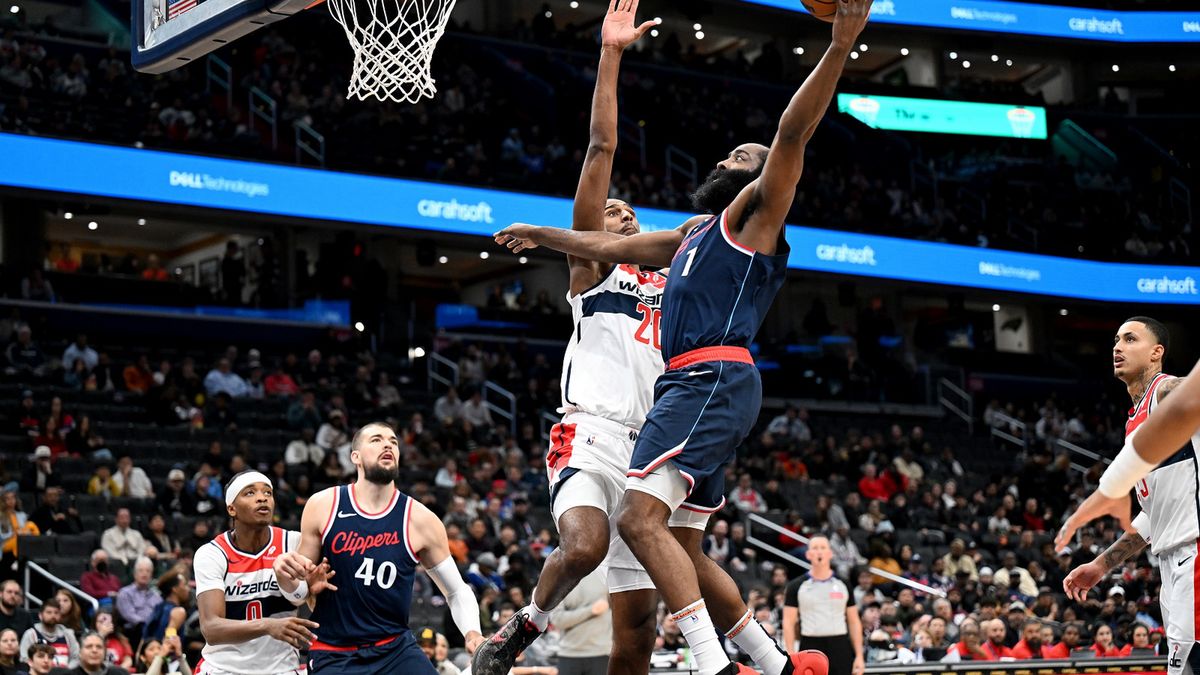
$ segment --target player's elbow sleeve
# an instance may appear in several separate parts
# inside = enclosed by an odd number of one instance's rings
[[[482,634],[478,603],[473,591],[464,581],[452,557],[448,556],[445,560],[428,570],[429,575],[445,596],[453,621],[464,636],[473,631]]]

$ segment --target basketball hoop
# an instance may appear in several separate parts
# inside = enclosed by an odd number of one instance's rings
[[[344,29],[355,56],[347,97],[364,101],[368,96],[383,101],[416,103],[423,98],[434,96],[437,90],[431,71],[431,63],[435,48],[443,34],[456,0],[326,0],[332,15]]]

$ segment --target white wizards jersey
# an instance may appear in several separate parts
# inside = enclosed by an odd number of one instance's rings
[[[575,326],[565,354],[562,377],[563,409],[567,412],[584,412],[639,430],[653,402],[653,384],[664,371],[659,333],[661,321],[661,303],[667,278],[661,273],[643,271],[632,265],[615,265],[598,284],[576,296],[567,295]]]
[[[1162,555],[1185,543],[1195,543],[1200,537],[1200,467],[1196,452],[1200,445],[1200,431],[1178,451],[1160,464],[1135,485],[1135,492],[1142,510],[1133,522],[1133,526],[1148,543],[1153,555]],[[1158,385],[1172,378],[1160,375],[1149,387],[1143,399],[1132,411],[1128,436],[1132,437],[1157,404]]]
[[[263,549],[255,553],[243,552],[233,546],[228,531],[198,549],[194,557],[194,570],[197,596],[207,591],[222,590],[225,596],[225,615],[228,619],[249,621],[294,615],[297,607],[281,594],[272,566],[276,558],[284,552],[296,549],[300,543],[301,533],[270,527],[270,540]],[[244,675],[257,675],[295,671],[301,668],[297,649],[267,635],[243,643],[235,644],[207,644],[202,651],[203,660],[220,671]]]

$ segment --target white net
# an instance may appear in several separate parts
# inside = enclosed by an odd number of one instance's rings
[[[384,101],[416,103],[423,98],[434,96],[437,90],[430,70],[434,51],[447,25],[455,0],[327,0],[332,16],[342,25],[355,55],[347,98],[363,100],[369,97]]]

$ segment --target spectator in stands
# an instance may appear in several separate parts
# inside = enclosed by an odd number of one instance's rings
[[[101,538],[101,546],[111,558],[119,560],[128,565],[143,555],[147,544],[141,533],[132,527],[132,517],[129,508],[119,508],[116,513],[114,526],[104,531]]]
[[[217,512],[220,495],[214,495],[211,487],[220,483],[215,483],[208,475],[198,474],[193,480],[192,499],[193,515],[197,515],[207,517]]]
[[[159,558],[172,559],[178,556],[180,548],[178,541],[167,532],[165,517],[159,513],[155,513],[149,518],[144,536],[148,545],[154,547],[159,553]]]
[[[193,523],[192,530],[189,534],[182,538],[180,545],[181,550],[185,550],[193,552],[199,550],[200,547],[212,540],[211,526],[209,522],[206,518],[199,518]]]
[[[234,398],[245,397],[248,393],[248,388],[244,379],[232,370],[232,365],[229,359],[224,357],[218,360],[214,368],[208,372],[204,379],[204,387],[207,394],[211,397],[223,392]]]
[[[104,641],[107,654],[106,661],[125,669],[133,668],[133,649],[129,641],[122,632],[118,630],[115,624],[115,618],[112,610],[106,607],[97,611],[94,620],[93,629]]]
[[[59,432],[58,421],[53,417],[47,417],[43,422],[41,430],[38,435],[33,438],[32,442],[35,448],[41,447],[45,447],[49,448],[52,459],[56,459],[61,456],[68,454],[67,446],[64,438]]]
[[[23,278],[21,282],[21,298],[37,302],[47,302],[52,303],[56,302],[56,296],[50,281],[44,278],[42,269],[34,268],[27,277]]]
[[[236,412],[232,407],[232,398],[228,393],[221,391],[210,397],[208,405],[204,413],[204,420],[207,427],[226,432],[236,432],[238,418]],[[249,396],[249,387],[245,393]]]
[[[61,623],[61,610],[58,602],[48,601],[41,606],[38,616],[40,620],[23,634],[20,644],[20,653],[28,653],[30,647],[36,643],[43,643],[49,645],[54,653],[53,659],[55,667],[70,668],[78,666],[79,646],[75,633]]]
[[[953,578],[957,576],[960,571],[966,572],[970,580],[977,581],[979,577],[974,560],[966,551],[966,545],[963,539],[957,537],[951,543],[949,552],[943,557],[945,574]]]
[[[117,576],[109,571],[108,554],[104,549],[97,549],[92,553],[90,563],[91,569],[83,573],[80,579],[80,586],[84,592],[105,604],[111,604],[119,593],[121,586],[120,581]]]
[[[994,573],[994,581],[1001,592],[1010,597],[1013,593],[1019,594],[1023,602],[1032,602],[1038,594],[1038,586],[1026,569],[1018,566],[1015,553],[1007,551],[1003,554],[1002,561],[1003,566]]]
[[[392,410],[402,404],[403,400],[398,390],[390,381],[389,375],[385,372],[379,372],[378,381],[376,388],[377,402],[377,407],[382,410]]]
[[[337,455],[345,473],[350,473],[354,465],[349,461],[349,445],[350,437],[345,413],[338,409],[330,410],[327,421],[322,424],[315,437],[315,443],[327,454],[332,453]]]
[[[943,659],[944,662],[977,661],[986,661],[993,660],[990,653],[984,649],[983,630],[980,623],[975,619],[967,617],[960,626],[960,641],[952,645]]]
[[[1114,644],[1113,632],[1111,627],[1105,623],[1101,623],[1095,629],[1093,637],[1093,644],[1091,649],[1097,658],[1112,657],[1116,657],[1121,656],[1120,651]]]
[[[180,469],[173,469],[168,473],[166,487],[158,495],[158,509],[165,514],[176,517],[195,514],[196,510],[194,498],[191,492],[187,490],[185,473]]]
[[[722,566],[726,565],[729,556],[730,542],[728,535],[728,522],[723,519],[718,519],[712,524],[711,531],[703,540],[702,549],[705,554],[716,563]]]
[[[737,485],[731,492],[728,499],[729,503],[743,513],[764,513],[767,509],[763,496],[753,487],[750,474],[743,474],[739,476]]]
[[[130,635],[140,636],[144,625],[162,599],[156,588],[151,585],[153,578],[154,564],[149,558],[141,557],[133,565],[133,582],[119,590],[116,602],[116,607],[124,623],[124,632]]]
[[[105,638],[95,632],[87,632],[81,641],[78,665],[61,675],[129,675],[129,671],[119,666],[106,664],[107,649]]]
[[[284,454],[289,476],[294,477],[298,475],[311,473],[320,465],[326,453],[315,441],[314,427],[305,427],[300,430],[300,437],[291,441],[287,446]]]
[[[1049,648],[1047,658],[1060,659],[1064,659],[1069,658],[1072,652],[1079,647],[1081,636],[1080,627],[1072,622],[1064,626],[1060,641]]]
[[[123,372],[123,379],[126,390],[136,393],[144,394],[154,386],[154,376],[151,370],[148,355],[142,354],[136,361],[125,368]]]
[[[162,641],[156,640],[143,641],[138,660],[145,675],[164,675],[170,673],[181,673],[192,674],[192,669],[188,663],[180,637],[176,636]]]
[[[2,628],[0,632],[0,675],[15,675],[22,671],[19,655],[19,647],[20,635],[14,630],[10,628]]]
[[[134,465],[132,457],[128,455],[121,455],[117,461],[117,472],[113,475],[113,479],[117,484],[120,491],[120,496],[142,499],[152,499],[155,495],[150,479],[143,469]]]
[[[16,631],[19,637],[33,627],[34,621],[33,617],[22,605],[24,601],[24,595],[20,583],[13,579],[9,579],[0,584],[0,629]]]
[[[583,578],[554,611],[551,620],[562,634],[559,651],[558,670],[566,675],[596,673],[607,669],[612,641],[612,615],[609,607],[608,592],[604,576],[598,569]]]
[[[1006,657],[1011,657],[1011,653],[1005,642],[1007,631],[1005,622],[997,617],[980,624],[987,639],[982,646],[983,650],[988,654],[989,660],[996,661]]]
[[[11,375],[21,375],[39,378],[45,375],[48,365],[45,356],[32,338],[31,328],[26,324],[22,324],[17,331],[17,340],[9,344],[6,350],[7,365],[6,374]]]
[[[42,534],[79,534],[83,528],[77,511],[73,505],[62,506],[63,489],[59,487],[47,487],[43,493],[41,506],[33,513],[32,520]]]
[[[104,439],[94,431],[90,415],[82,415],[77,424],[70,429],[65,438],[68,453],[76,456],[89,457],[94,452],[104,447]]]
[[[1121,650],[1120,656],[1132,656],[1134,650],[1151,650],[1149,630],[1145,624],[1137,623],[1130,628],[1130,640]]]
[[[72,368],[77,360],[82,361],[87,372],[91,371],[98,365],[99,359],[98,353],[88,345],[88,339],[86,333],[79,333],[76,338],[65,350],[62,357],[62,364],[64,368]]]
[[[785,413],[774,418],[767,427],[767,431],[781,440],[787,439],[799,443],[806,443],[812,440],[812,433],[807,423],[808,417],[808,411],[792,405],[787,408]]]
[[[858,491],[864,499],[888,502],[899,488],[886,472],[879,476],[877,465],[869,463],[862,466],[863,476],[858,483]]]
[[[4,574],[9,570],[14,570],[19,556],[18,542],[21,535],[34,536],[40,534],[37,525],[31,521],[22,509],[18,494],[10,490],[0,491],[0,552],[2,556],[0,560],[0,574]],[[0,628],[4,623],[0,621]]]
[[[87,491],[89,495],[98,496],[102,496],[107,500],[112,498],[121,496],[122,492],[120,486],[115,479],[112,473],[112,467],[106,463],[101,463],[96,466],[95,472],[88,482]]]
[[[26,664],[31,675],[49,675],[55,669],[57,653],[54,645],[43,643],[36,643],[31,645],[26,649],[19,649],[19,653],[27,655]]]
[[[483,399],[481,388],[476,388],[471,391],[471,397],[463,404],[462,413],[462,419],[469,424],[477,431],[487,433],[493,426],[493,420],[489,409]]]
[[[1050,646],[1043,644],[1041,634],[1042,625],[1039,621],[1032,619],[1026,619],[1021,626],[1021,638],[1011,650],[1011,656],[1017,660],[1038,659],[1046,659],[1053,658]]]
[[[444,394],[436,400],[434,408],[434,416],[439,422],[448,427],[452,426],[460,420],[463,416],[463,403],[458,396],[457,390],[454,386],[450,386]]]
[[[146,622],[142,638],[144,640],[154,639],[161,642],[168,632],[173,636],[180,631],[187,616],[187,605],[191,594],[188,579],[176,568],[159,578],[156,584],[162,600],[153,610]]]
[[[494,554],[489,551],[481,554],[476,558],[474,563],[470,565],[464,578],[479,592],[486,587],[493,586],[503,591],[505,587],[504,579],[497,573],[498,561]]]
[[[277,364],[270,374],[265,378],[264,385],[264,391],[267,397],[290,397],[300,393],[299,387],[291,375],[284,370],[282,364]]]

